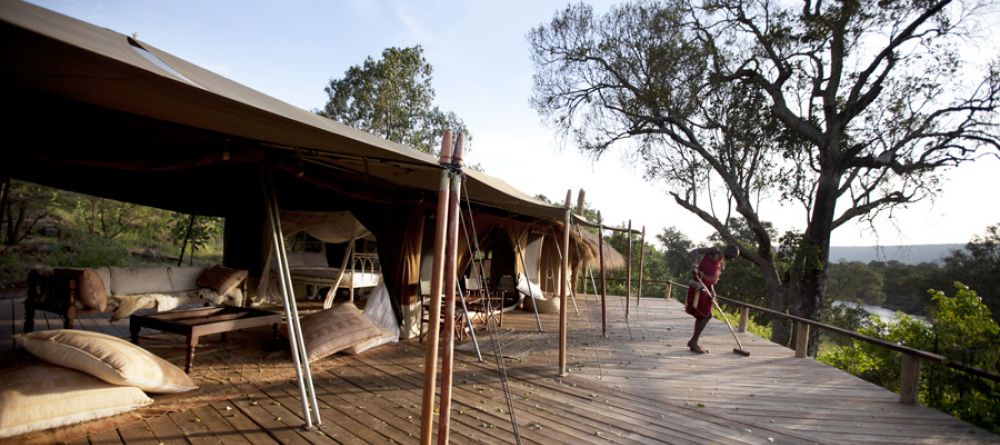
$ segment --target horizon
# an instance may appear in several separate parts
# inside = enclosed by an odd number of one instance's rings
[[[323,89],[331,78],[340,78],[348,67],[362,63],[366,57],[379,57],[384,47],[421,45],[434,71],[435,106],[457,113],[467,124],[473,140],[465,161],[482,165],[488,174],[501,178],[531,196],[563,197],[568,189],[586,189],[588,205],[601,210],[607,224],[625,224],[630,218],[635,229],[646,227],[651,243],[664,228],[673,226],[699,244],[713,233],[709,226],[673,202],[663,184],[644,182],[641,170],[629,165],[628,154],[619,147],[597,160],[580,153],[572,141],[559,138],[555,130],[545,127],[529,104],[532,70],[526,37],[530,29],[550,20],[563,3],[539,5],[529,2],[472,5],[459,2],[408,3],[404,2],[372,3],[361,0],[350,0],[338,4],[209,2],[193,8],[185,2],[144,4],[117,1],[94,3],[63,0],[31,0],[35,4],[127,35],[138,34],[139,40],[307,111],[321,109],[327,99]],[[980,195],[999,165],[996,158],[986,157],[943,174],[942,191],[936,198],[896,208],[877,218],[873,226],[855,219],[832,233],[831,247],[944,244],[966,244],[990,225],[1000,223],[1000,206],[981,205]],[[804,227],[805,212],[766,199],[759,216],[773,223],[779,233]],[[987,52],[971,43],[966,53],[996,54],[994,42]],[[599,12],[607,9],[611,1],[590,2]]]

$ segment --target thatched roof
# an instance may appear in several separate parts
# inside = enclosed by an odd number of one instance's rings
[[[571,240],[579,245],[583,264],[588,264],[595,269],[600,267],[599,248],[600,250],[598,235],[587,230],[581,229],[579,230],[571,230]],[[625,267],[625,257],[619,252],[611,247],[609,243],[605,242],[603,247],[604,253],[604,266],[606,270],[617,270]]]

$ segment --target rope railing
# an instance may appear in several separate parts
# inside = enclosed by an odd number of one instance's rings
[[[1000,374],[964,364],[934,353],[882,340],[818,321],[724,297],[716,296],[720,301],[740,308],[739,332],[746,332],[750,309],[775,317],[790,320],[796,323],[794,348],[796,352],[795,356],[799,358],[807,358],[807,352],[810,328],[813,327],[880,347],[902,353],[900,397],[900,403],[910,405],[916,404],[919,386],[920,368],[921,360],[942,365],[972,375],[995,382],[1000,382]],[[646,280],[647,282],[667,285],[663,297],[671,299],[674,286],[687,290],[688,285],[668,280]]]

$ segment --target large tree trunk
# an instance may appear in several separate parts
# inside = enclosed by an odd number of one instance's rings
[[[823,172],[818,180],[815,204],[810,222],[799,245],[791,268],[787,285],[788,291],[788,308],[793,314],[814,320],[820,320],[827,283],[827,270],[830,248],[830,235],[832,231],[840,174]],[[818,331],[814,330],[810,342],[810,351],[815,352]],[[782,330],[783,335],[791,335],[786,325]],[[777,336],[774,329],[772,337]]]

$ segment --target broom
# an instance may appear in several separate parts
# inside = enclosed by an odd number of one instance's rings
[[[725,313],[717,303],[714,288],[710,288],[704,285],[697,273],[694,274],[694,275],[703,288],[709,290],[712,296],[712,301],[716,309],[718,310],[730,331],[738,347],[733,349],[734,353],[747,357],[750,357],[750,352],[743,349],[742,345],[730,323]]]

